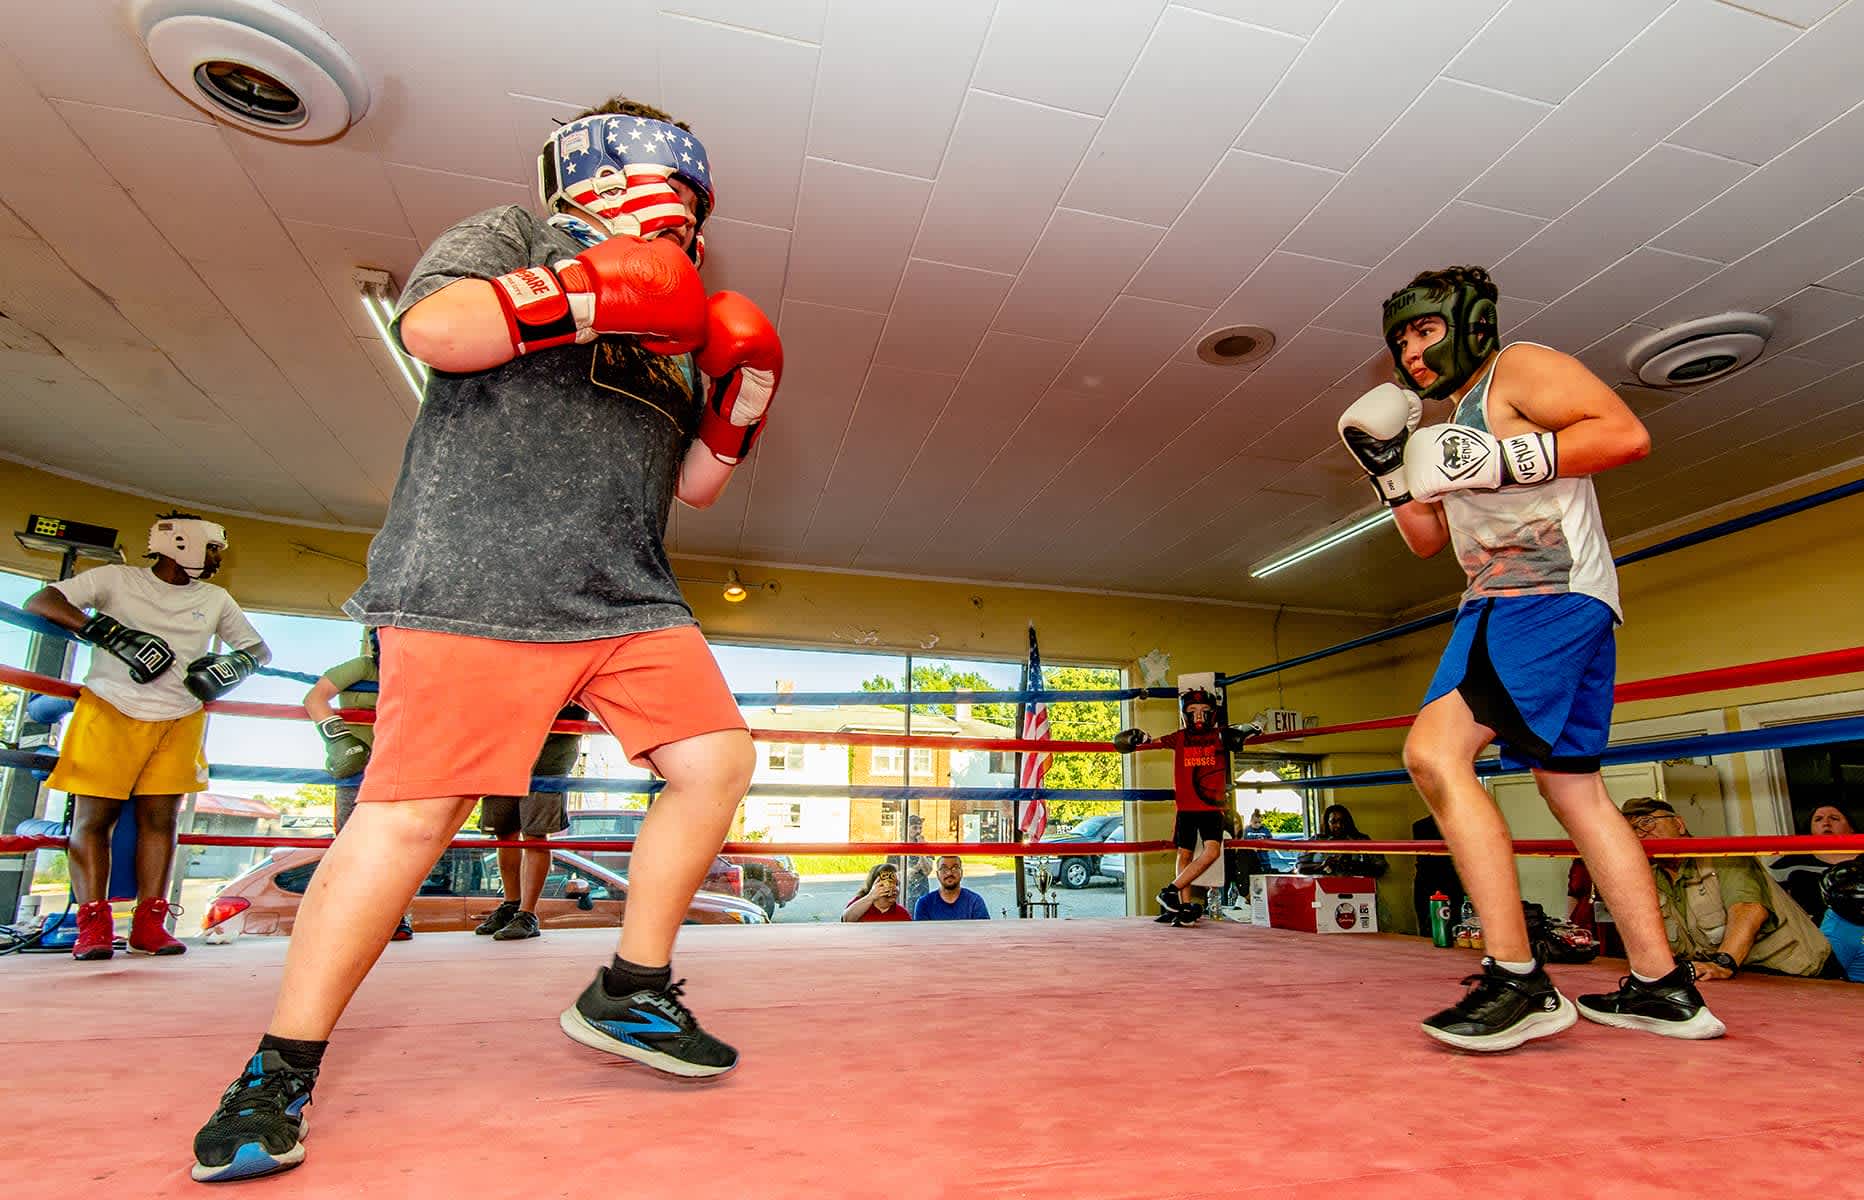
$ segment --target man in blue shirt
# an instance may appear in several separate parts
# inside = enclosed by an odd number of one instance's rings
[[[933,920],[988,920],[990,916],[987,904],[978,893],[962,886],[963,862],[957,855],[946,855],[938,858],[935,869],[940,888],[921,897],[914,908],[913,917],[914,921]]]
[[[1826,871],[1820,881],[1820,894],[1827,907],[1820,929],[1833,948],[1835,960],[1848,980],[1864,983],[1864,855],[1839,863]]]

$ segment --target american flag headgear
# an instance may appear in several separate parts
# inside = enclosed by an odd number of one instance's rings
[[[698,197],[693,218],[695,235],[688,249],[697,259],[699,243],[697,233],[714,206],[715,196],[705,147],[692,133],[666,121],[603,113],[572,121],[554,131],[539,156],[539,195],[546,213],[554,213],[562,203],[609,234],[645,235],[686,223],[687,215],[666,181],[676,179],[690,187]]]

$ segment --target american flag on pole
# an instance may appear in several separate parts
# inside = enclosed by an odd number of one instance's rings
[[[1026,840],[1039,841],[1044,835],[1048,821],[1047,802],[1038,796],[1023,803],[1019,819],[1019,827]],[[1051,735],[1046,702],[1034,699],[1025,705],[1021,738],[1028,740],[1049,740]],[[1025,752],[1022,756],[1020,787],[1027,789],[1039,789],[1051,765],[1052,755],[1046,752],[1034,753]],[[1036,631],[1032,623],[1029,629],[1028,690],[1039,691],[1044,688]]]

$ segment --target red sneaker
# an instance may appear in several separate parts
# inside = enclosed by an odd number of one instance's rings
[[[114,952],[114,918],[108,901],[93,901],[79,906],[76,920],[77,936],[72,948],[74,959],[85,961],[110,959]]]
[[[131,950],[154,955],[177,955],[186,952],[186,946],[168,932],[165,922],[168,913],[181,911],[180,906],[171,906],[161,898],[146,898],[138,902],[134,910],[128,942]]]

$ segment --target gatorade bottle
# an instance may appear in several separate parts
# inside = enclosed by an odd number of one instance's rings
[[[1429,899],[1431,922],[1431,935],[1434,947],[1449,949],[1452,945],[1451,926],[1449,910],[1449,897],[1440,891],[1432,894]]]

